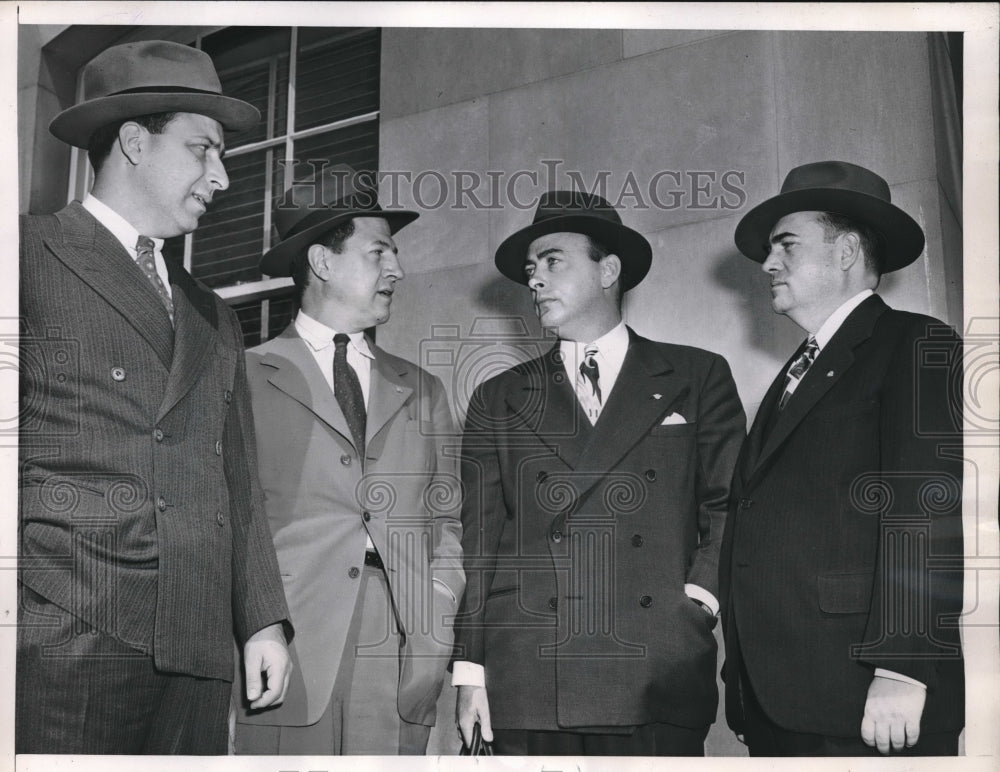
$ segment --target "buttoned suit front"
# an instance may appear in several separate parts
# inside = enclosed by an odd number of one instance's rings
[[[854,309],[821,352],[780,414],[776,407],[784,386],[786,365],[767,392],[737,466],[722,552],[721,584],[726,653],[727,716],[733,731],[744,731],[739,671],[744,666],[757,700],[770,721],[789,731],[857,739],[874,668],[884,668],[928,685],[921,733],[959,731],[964,721],[964,680],[957,620],[962,608],[961,435],[959,343],[952,330],[931,317],[893,310],[875,295]]]
[[[348,423],[323,373],[293,324],[276,338],[247,352],[248,372],[260,449],[260,470],[269,521],[297,636],[290,650],[296,666],[285,701],[279,708],[256,712],[240,711],[239,722],[277,726],[304,726],[316,723],[329,703],[358,595],[368,536],[384,562],[394,618],[385,624],[398,626],[402,639],[398,649],[387,641],[360,641],[357,656],[379,656],[399,672],[397,707],[400,716],[410,723],[433,725],[437,701],[454,636],[450,623],[465,584],[461,561],[458,479],[454,460],[459,448],[442,383],[420,368],[369,343],[373,356],[366,426],[365,463],[359,463]]]
[[[221,300],[177,265],[167,262],[175,309],[174,327],[154,289],[116,238],[76,201],[54,215],[22,218],[20,276],[20,581],[27,588],[77,617],[83,628],[95,628],[150,656],[159,671],[232,681],[234,635],[241,644],[253,633],[288,617],[257,480],[240,330],[234,314]],[[22,624],[45,624],[26,615]]]
[[[590,425],[564,368],[559,346],[478,386],[469,405],[462,450],[463,542],[468,584],[456,625],[456,658],[483,665],[493,728],[625,733],[633,726],[659,722],[707,728],[717,708],[715,620],[683,592],[687,582],[717,593],[717,561],[732,468],[745,433],[745,417],[726,361],[700,349],[650,341],[631,331],[623,366],[595,425]]]

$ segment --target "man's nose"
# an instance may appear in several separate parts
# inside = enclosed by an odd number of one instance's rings
[[[226,190],[229,186],[229,179],[221,158],[210,158],[207,175],[209,182],[215,188],[219,190]]]

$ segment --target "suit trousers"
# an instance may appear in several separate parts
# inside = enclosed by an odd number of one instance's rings
[[[497,755],[544,756],[568,755],[579,756],[704,756],[704,742],[710,727],[691,728],[662,723],[654,723],[636,727],[631,734],[591,733],[560,731],[506,730],[494,729],[494,751]]]
[[[151,657],[102,632],[91,629],[69,613],[23,586],[17,633],[15,732],[15,753],[223,755],[227,753],[227,715],[232,685],[226,681],[159,672]]]
[[[397,701],[400,637],[394,620],[387,583],[382,569],[366,565],[361,576],[361,586],[329,703],[318,721],[310,726],[274,726],[237,723],[235,745],[238,755],[421,755],[425,753],[431,727],[403,721],[398,712]],[[396,652],[390,659],[386,652]]]

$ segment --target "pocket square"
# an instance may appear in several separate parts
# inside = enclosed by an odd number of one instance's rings
[[[675,412],[669,414],[662,420],[661,425],[669,425],[686,424],[687,422],[685,418],[680,414]]]

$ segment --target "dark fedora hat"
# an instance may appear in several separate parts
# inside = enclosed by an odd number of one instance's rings
[[[197,113],[215,119],[227,130],[245,130],[260,121],[260,112],[251,104],[222,94],[221,84],[211,59],[206,53],[179,43],[153,40],[125,44],[109,48],[90,61],[83,70],[83,96],[80,102],[58,114],[49,125],[50,133],[71,145],[86,148],[94,131],[105,125],[152,113],[171,112]]]
[[[600,242],[621,260],[623,289],[627,290],[637,285],[647,274],[652,261],[652,249],[646,238],[636,231],[623,225],[618,212],[602,197],[584,192],[558,190],[547,192],[541,196],[531,225],[516,232],[501,243],[495,255],[495,265],[506,277],[523,284],[527,283],[524,267],[528,248],[535,239],[552,233],[571,232],[590,236]]]
[[[356,217],[378,217],[386,220],[392,234],[419,217],[417,212],[402,210],[385,211],[379,206],[376,190],[351,167],[345,164],[337,164],[317,170],[318,180],[294,182],[274,205],[273,220],[281,241],[264,254],[260,262],[261,271],[270,276],[292,276],[294,258],[305,248],[318,241],[328,232],[347,220]]]
[[[742,218],[735,231],[735,244],[745,256],[762,263],[767,258],[771,228],[784,216],[799,211],[821,211],[841,215],[863,223],[880,234],[884,243],[884,273],[905,267],[917,259],[923,250],[925,241],[922,229],[908,214],[891,203],[891,194],[887,182],[874,172],[854,164],[838,161],[823,161],[793,168],[785,178],[780,194],[765,201],[751,210]]]

